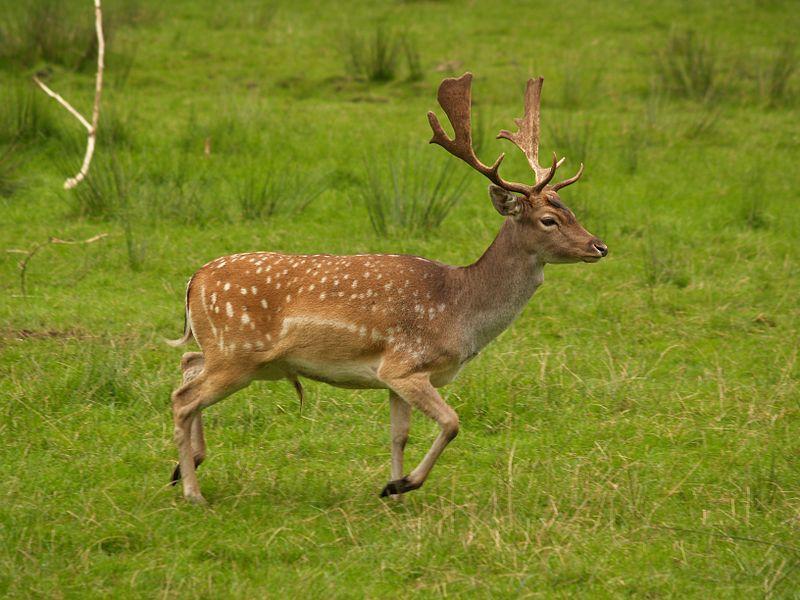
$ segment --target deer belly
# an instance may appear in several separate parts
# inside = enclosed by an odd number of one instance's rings
[[[386,388],[385,384],[378,379],[377,372],[379,365],[379,360],[360,360],[331,360],[302,358],[304,359],[293,358],[285,361],[286,370],[296,375],[309,379],[326,383],[334,386],[355,389],[367,389]]]

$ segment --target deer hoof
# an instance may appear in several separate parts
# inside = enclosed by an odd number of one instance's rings
[[[419,488],[421,484],[413,484],[406,476],[401,479],[391,481],[385,486],[380,494],[380,498],[399,495]]]
[[[201,506],[205,506],[209,503],[205,499],[200,493],[195,494],[185,495],[186,501],[194,505]]]

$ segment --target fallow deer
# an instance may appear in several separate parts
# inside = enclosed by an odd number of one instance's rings
[[[519,131],[498,133],[523,151],[536,179],[533,185],[505,181],[498,172],[504,153],[490,167],[482,163],[473,151],[471,129],[471,72],[444,80],[438,89],[438,101],[454,128],[454,138],[448,138],[433,111],[428,113],[434,142],[491,180],[488,193],[496,210],[506,218],[494,241],[476,263],[462,268],[416,256],[370,254],[339,256],[322,254],[294,255],[266,252],[236,254],[215,259],[196,272],[187,284],[184,336],[170,343],[176,347],[194,338],[203,351],[183,354],[184,383],[172,394],[175,438],[180,456],[172,483],[182,478],[184,495],[189,501],[203,503],[195,470],[205,456],[201,411],[254,381],[286,379],[294,384],[302,401],[301,377],[347,388],[388,389],[391,426],[391,477],[380,496],[395,496],[421,487],[441,453],[459,431],[459,417],[436,390],[453,380],[463,366],[514,320],[543,281],[545,263],[595,262],[607,255],[607,246],[580,226],[573,213],[561,202],[558,191],[580,179],[584,165],[569,179],[550,185],[559,164],[555,154],[548,169],[538,163],[540,97],[543,78],[529,80],[526,88],[524,117],[515,120]],[[412,409],[419,410],[439,424],[440,431],[420,464],[404,477],[403,458]]]

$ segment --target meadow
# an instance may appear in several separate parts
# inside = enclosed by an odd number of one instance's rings
[[[61,183],[81,165],[86,131],[30,81],[35,72],[86,114],[91,108],[95,65],[91,1],[1,0],[0,17],[0,595],[6,597],[439,597],[800,597],[800,245],[800,101],[799,10],[788,0],[712,2],[312,2],[106,0],[108,48],[98,146],[88,180],[68,192]],[[608,244],[611,254],[598,264],[553,265],[524,314],[441,392],[461,417],[461,434],[445,452],[424,487],[393,503],[377,497],[389,477],[389,410],[385,391],[345,391],[309,381],[302,412],[290,384],[255,384],[205,412],[209,457],[197,473],[209,507],[189,506],[168,480],[176,459],[169,394],[180,381],[179,351],[162,343],[181,334],[185,283],[194,270],[219,255],[254,250],[313,253],[404,252],[462,265],[477,259],[501,226],[482,177],[429,142],[428,110],[435,109],[438,82],[471,70],[480,155],[486,161],[507,150],[504,174],[520,182],[529,176],[521,154],[493,135],[521,115],[525,79],[544,75],[542,151],[567,155],[566,172],[586,162],[584,179],[561,194],[585,226]],[[415,413],[406,461],[415,465],[436,433],[436,426]],[[90,244],[52,244],[50,238],[77,242],[104,234]]]

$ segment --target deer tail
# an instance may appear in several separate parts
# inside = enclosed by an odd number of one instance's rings
[[[184,328],[182,337],[174,340],[167,339],[163,340],[171,347],[177,347],[187,344],[193,337],[191,319],[189,307],[189,295],[191,286],[194,276],[187,281],[184,319]]]

